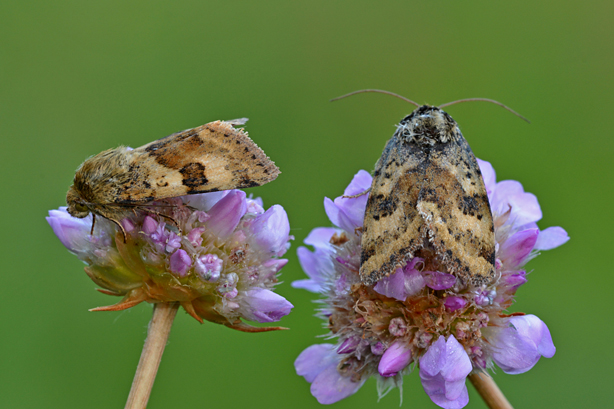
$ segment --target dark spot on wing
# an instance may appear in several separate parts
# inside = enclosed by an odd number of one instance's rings
[[[208,183],[208,179],[205,175],[205,166],[200,163],[194,162],[185,166],[179,170],[183,177],[182,184],[193,190],[204,185]]]
[[[460,198],[458,208],[462,211],[464,215],[469,215],[474,216],[479,211],[479,207],[478,203],[474,197],[468,196],[464,196]]]

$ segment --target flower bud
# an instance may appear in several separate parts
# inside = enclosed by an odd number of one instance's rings
[[[388,377],[394,376],[408,365],[412,361],[411,351],[408,345],[407,345],[402,342],[397,341],[390,346],[383,354],[378,366],[378,371],[381,376]]]

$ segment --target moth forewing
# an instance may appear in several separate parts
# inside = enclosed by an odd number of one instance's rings
[[[217,121],[173,134],[135,149],[121,147],[105,151],[88,159],[77,169],[73,183],[67,195],[68,212],[75,217],[86,217],[90,212],[112,220],[121,228],[120,220],[151,201],[191,194],[258,186],[274,180],[279,175],[279,169],[249,137],[242,129],[235,129],[232,125],[243,125],[248,119],[242,118],[231,122]]]
[[[420,107],[401,121],[394,135],[387,144],[381,157],[376,166],[365,214],[362,244],[360,275],[363,282],[370,285],[393,273],[414,257],[434,254],[440,264],[439,269],[455,275],[465,282],[484,284],[494,277],[494,256],[495,242],[492,216],[485,188],[477,162],[455,121],[441,109],[425,105]]]

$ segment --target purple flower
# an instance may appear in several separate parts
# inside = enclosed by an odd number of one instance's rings
[[[194,228],[188,233],[187,238],[190,243],[194,246],[201,246],[203,241],[203,237],[202,236],[205,231],[205,227],[196,227],[198,228]]]
[[[353,394],[362,386],[367,378],[354,380],[350,377],[342,376],[337,369],[340,362],[340,356],[334,352],[334,346],[331,344],[317,344],[309,347],[302,352],[296,360],[294,364],[298,375],[302,376],[311,384],[311,394],[322,404],[331,404],[343,399]]]
[[[159,223],[152,217],[150,216],[146,216],[143,222],[142,227],[143,232],[150,235],[155,232],[158,228]]]
[[[511,274],[506,274],[504,277],[505,283],[515,289],[516,289],[527,282],[526,275],[526,271],[522,270],[515,272]]]
[[[182,277],[186,275],[192,264],[192,260],[185,250],[180,249],[173,253],[170,258],[170,270],[175,273]]]
[[[350,337],[344,340],[338,348],[338,353],[341,354],[350,353],[354,352],[359,345],[361,340],[357,337]]]
[[[560,227],[549,227],[539,233],[538,239],[535,245],[535,250],[549,250],[557,247],[563,244],[569,240],[569,238],[565,230]]]
[[[262,322],[260,323],[279,321],[284,316],[290,313],[290,311],[294,306],[283,297],[269,290],[260,288],[255,288],[248,291],[243,301],[247,305],[247,309],[245,313],[246,318],[253,321]]]
[[[267,331],[271,329],[252,327],[240,319],[268,322],[277,321],[289,312],[293,305],[272,291],[278,281],[277,275],[288,260],[278,258],[289,246],[289,226],[286,214],[282,207],[275,205],[265,213],[260,199],[247,199],[243,191],[226,191],[159,200],[155,203],[158,214],[138,211],[120,221],[126,232],[126,240],[116,241],[117,226],[103,217],[97,217],[94,233],[90,235],[92,216],[82,219],[72,218],[64,208],[50,211],[47,220],[62,243],[87,264],[86,273],[98,285],[115,294],[123,295],[124,299],[114,306],[100,307],[95,310],[115,310],[128,308],[142,301],[157,302],[178,301],[191,316],[200,321],[204,319],[240,330],[251,332]]]
[[[511,209],[509,221],[518,226],[522,226],[532,222],[536,222],[541,219],[542,213],[535,195],[529,193],[525,193],[522,186],[519,182],[509,180],[497,183],[491,196],[489,196],[493,214],[500,215],[504,214]]]
[[[338,230],[331,228],[315,228],[308,236],[305,240],[306,244],[314,246],[316,251],[313,253],[304,247],[299,247],[297,251],[300,264],[304,271],[310,278],[306,280],[300,280],[292,282],[292,287],[301,288],[314,292],[318,292],[323,291],[323,285],[334,272],[333,261],[331,257],[332,251],[330,240]]]
[[[522,265],[533,249],[537,241],[539,234],[539,229],[535,228],[518,231],[505,241],[505,243],[500,247],[498,254],[498,258],[507,265],[508,269]]]
[[[373,344],[370,345],[371,353],[375,355],[382,355],[385,351],[385,346],[380,342],[375,342],[377,343]]]
[[[426,281],[421,272],[415,269],[416,264],[424,260],[416,257],[402,269],[397,269],[395,273],[382,279],[375,285],[374,290],[383,295],[396,299],[403,302],[407,297],[415,294],[422,290],[426,284]]]
[[[250,197],[246,199],[247,205],[247,212],[252,213],[259,214],[264,213],[263,203],[261,198],[257,197],[259,198],[252,199],[251,194]]]
[[[252,223],[252,231],[256,240],[257,245],[264,250],[269,252],[277,256],[281,256],[286,252],[289,239],[289,231],[290,227],[287,215],[284,209],[278,205],[274,205],[265,212],[256,217]]]
[[[277,273],[287,264],[288,260],[286,259],[274,259],[264,262],[262,267],[269,268],[270,268],[272,273],[275,274]]]
[[[462,297],[454,296],[450,296],[445,299],[444,303],[445,307],[449,309],[451,311],[455,311],[459,309],[463,308],[467,305],[467,301]]]
[[[91,239],[87,236],[90,232],[92,223],[92,216],[81,219],[75,218],[68,214],[65,207],[60,207],[60,210],[53,210],[49,211],[49,215],[46,219],[61,242],[68,250],[75,254],[86,252],[91,248]]]
[[[400,387],[413,362],[418,368],[424,389],[434,403],[445,408],[462,408],[469,402],[465,379],[473,369],[486,370],[497,364],[507,373],[515,374],[529,370],[542,356],[551,357],[555,351],[549,331],[542,321],[531,315],[509,317],[504,312],[515,300],[516,290],[527,282],[527,273],[523,266],[540,251],[555,248],[568,240],[567,232],[558,226],[540,230],[536,223],[542,216],[536,197],[524,191],[521,184],[515,181],[497,182],[494,168],[487,162],[478,160],[493,213],[496,242],[495,265],[496,273],[493,281],[480,286],[463,281],[433,254],[425,251],[372,286],[364,285],[359,278],[362,226],[367,196],[325,198],[325,211],[336,228],[315,228],[305,240],[305,244],[314,248],[298,247],[298,258],[309,279],[294,282],[293,286],[322,294],[324,302],[317,315],[326,321],[330,338],[337,338],[337,345],[314,345],[303,351],[295,363],[297,373],[311,383],[311,393],[322,403],[332,403],[355,393],[370,375],[376,378],[380,397],[393,387]],[[345,191],[346,196],[361,194],[371,185],[371,178],[367,172],[359,171]]]
[[[368,193],[356,198],[346,198],[342,196],[338,197],[333,201],[325,197],[324,205],[326,212],[332,223],[348,232],[363,226],[364,211],[368,197]],[[364,192],[370,188],[372,178],[368,172],[361,170],[356,174],[348,187],[344,190],[344,196],[356,195]]]
[[[204,280],[211,282],[215,282],[220,278],[220,274],[222,270],[223,260],[214,254],[206,254],[196,259],[195,266],[195,270],[198,275]]]
[[[227,237],[235,230],[246,211],[247,208],[245,192],[238,190],[231,191],[220,200],[210,209],[208,213],[211,218],[207,226],[212,232],[220,237]]]
[[[438,271],[426,271],[422,273],[422,274],[428,287],[435,290],[444,290],[452,287],[456,282],[456,278],[454,275]]]
[[[526,315],[522,316],[512,317],[508,320],[511,326],[499,330],[493,338],[496,340],[492,356],[497,365],[506,373],[511,374],[518,374],[523,373],[531,369],[541,357],[551,358],[555,354],[556,350],[549,331],[545,323],[537,317],[533,315]]]
[[[455,409],[464,407],[468,402],[468,394],[465,381],[472,369],[472,364],[462,345],[453,336],[449,335],[447,342],[443,335],[434,343],[420,359],[420,376],[424,390],[437,405],[447,409]]]
[[[384,352],[378,365],[378,371],[381,376],[386,377],[394,376],[399,372],[409,365],[412,360],[411,350],[408,345],[402,342],[395,342]]]
[[[183,198],[186,205],[200,210],[204,212],[209,212],[211,208],[227,195],[233,191],[230,190],[224,190],[226,191],[211,192],[211,193],[196,195],[190,195]]]

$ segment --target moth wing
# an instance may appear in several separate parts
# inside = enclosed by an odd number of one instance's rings
[[[421,190],[417,205],[417,209],[425,221],[431,243],[450,271],[466,281],[479,285],[489,282],[495,275],[495,238],[493,221],[485,186],[476,160],[467,142],[462,136],[457,140],[443,145],[441,153],[436,154],[425,169],[425,187]]]
[[[400,143],[397,137],[393,137],[387,144],[381,157],[376,166],[366,209],[361,244],[361,259],[360,276],[363,283],[370,285],[391,274],[411,257],[415,250],[423,246],[420,230],[423,222],[416,208],[421,186],[425,155],[419,148]]]
[[[248,136],[242,129],[236,129],[231,125],[245,123],[246,118],[229,122],[216,121],[166,137],[130,151],[130,173],[133,179],[118,196],[117,204],[145,203],[152,200],[191,194],[250,187],[262,185],[276,179],[280,170]]]

